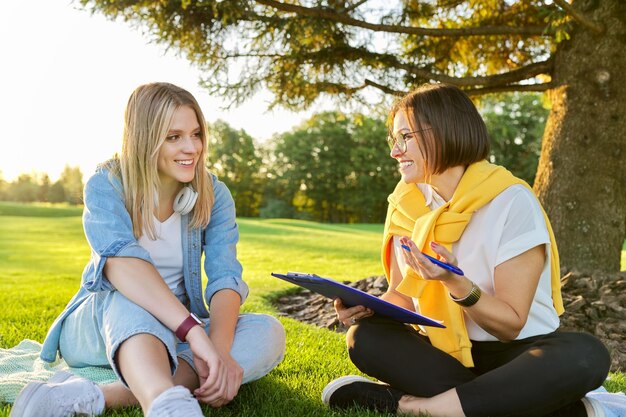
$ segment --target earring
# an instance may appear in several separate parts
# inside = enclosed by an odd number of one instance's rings
[[[189,213],[193,208],[197,200],[198,194],[191,186],[184,186],[177,195],[174,202],[173,208],[175,212],[185,215]]]

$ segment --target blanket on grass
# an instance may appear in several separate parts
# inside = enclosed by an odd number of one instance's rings
[[[33,381],[47,381],[55,372],[65,370],[100,384],[112,382],[118,379],[110,368],[95,367],[77,368],[70,368],[62,359],[51,363],[40,360],[41,344],[31,340],[23,340],[15,347],[8,349],[0,349],[0,403],[13,403],[17,395],[26,384]]]

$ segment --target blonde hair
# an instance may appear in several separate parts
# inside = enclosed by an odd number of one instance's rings
[[[126,208],[131,216],[134,236],[139,239],[144,230],[151,239],[157,238],[151,215],[156,212],[160,183],[157,165],[158,154],[170,128],[174,113],[181,107],[186,106],[194,110],[201,128],[202,148],[191,185],[199,194],[191,215],[190,227],[195,228],[208,226],[214,201],[213,184],[204,164],[207,146],[207,125],[201,110],[196,100],[188,91],[169,83],[150,83],[138,87],[130,96],[125,113],[122,150],[119,156],[118,172],[121,177]]]

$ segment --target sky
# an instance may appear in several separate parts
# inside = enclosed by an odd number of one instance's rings
[[[66,164],[79,167],[87,177],[99,162],[106,160],[120,148],[124,107],[131,92],[139,85],[155,81],[168,81],[188,90],[196,97],[209,123],[221,118],[237,129],[244,129],[255,139],[262,141],[279,132],[288,131],[321,109],[320,105],[306,112],[297,113],[281,110],[267,111],[270,94],[261,92],[239,107],[223,110],[226,103],[218,98],[210,96],[197,85],[201,74],[185,60],[161,45],[150,43],[148,37],[124,22],[113,22],[100,15],[93,15],[68,0],[31,0],[5,2],[0,15],[0,124],[2,128],[0,154],[0,172],[5,180],[12,181],[21,173],[46,172],[54,182]]]

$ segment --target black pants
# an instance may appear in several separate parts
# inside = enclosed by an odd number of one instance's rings
[[[427,337],[421,335],[412,327],[390,320],[374,316],[361,320],[350,328],[347,335],[348,352],[353,363],[364,373],[408,394],[419,397],[431,397],[456,387],[466,417],[501,416],[567,416],[586,415],[580,399],[588,392],[600,386],[607,376],[610,365],[610,357],[607,350],[599,340],[589,334],[557,332],[507,343],[499,342],[473,342],[472,352],[475,368],[466,368],[456,359],[431,345]]]

